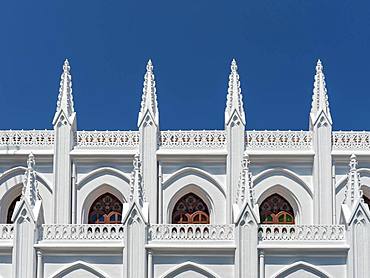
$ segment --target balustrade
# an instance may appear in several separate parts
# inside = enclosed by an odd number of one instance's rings
[[[149,229],[149,240],[211,240],[215,241],[220,240],[234,240],[234,225],[210,225],[196,224],[192,225],[188,224],[159,224],[157,225],[151,225]]]
[[[0,240],[9,240],[14,238],[14,225],[12,224],[0,224]]]
[[[122,240],[124,237],[124,229],[123,225],[119,224],[68,224],[64,225],[54,224],[49,225],[45,224],[41,226],[43,230],[42,235],[42,240]]]
[[[324,240],[335,241],[345,240],[345,229],[344,225],[260,225],[258,232],[258,237],[260,241],[279,241],[283,240],[294,241],[292,240],[298,241],[311,240],[320,241]]]

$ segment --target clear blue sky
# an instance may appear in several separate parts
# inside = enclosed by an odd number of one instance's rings
[[[233,1],[199,0],[178,1],[174,0],[130,1],[125,0],[49,1],[3,1],[0,10],[0,53],[1,57],[0,78],[1,107],[0,112],[0,129],[39,129],[50,128],[55,109],[63,60],[69,57],[72,69],[73,91],[79,129],[117,130],[136,129],[137,116],[140,105],[143,77],[148,58],[152,58],[156,77],[161,129],[222,129],[230,61],[233,57],[237,59],[241,81],[248,129],[307,129],[311,99],[315,64],[318,57],[323,61],[329,95],[329,99],[335,130],[370,130],[370,1],[284,0]]]

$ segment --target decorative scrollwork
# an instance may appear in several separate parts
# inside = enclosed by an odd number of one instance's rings
[[[54,131],[50,130],[4,130],[0,132],[0,146],[52,146],[54,143]]]
[[[202,130],[204,131],[196,131],[192,130],[190,131],[162,131],[160,134],[160,146],[163,148],[175,149],[179,148],[184,149],[190,149],[195,148],[199,149],[204,148],[204,149],[213,148],[222,148],[226,147],[226,135],[225,131],[218,130],[210,131]]]
[[[332,141],[333,149],[336,150],[349,150],[353,151],[364,150],[370,150],[370,132],[366,132],[364,131],[360,132],[350,131],[339,131],[337,132],[333,132],[332,137]]]
[[[135,131],[77,131],[77,147],[117,147],[136,148],[139,143],[139,132]]]
[[[247,149],[250,150],[312,150],[312,132],[308,131],[247,131],[246,134]]]

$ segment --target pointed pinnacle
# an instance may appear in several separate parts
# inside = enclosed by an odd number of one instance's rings
[[[33,169],[34,165],[35,165],[35,161],[33,153],[31,152],[28,157],[27,164],[28,169]]]
[[[237,65],[236,61],[234,58],[231,63],[231,70],[232,72],[236,72],[238,68]]]
[[[65,73],[69,73],[70,69],[70,67],[68,59],[65,59],[63,66],[63,72]]]
[[[146,70],[152,72],[153,70],[153,65],[151,59],[149,59],[147,63]]]
[[[350,164],[349,162],[350,169],[351,171],[356,170],[358,164],[357,159],[355,154],[352,154],[350,158]]]
[[[322,72],[323,68],[322,63],[320,59],[318,59],[316,67],[316,72]]]

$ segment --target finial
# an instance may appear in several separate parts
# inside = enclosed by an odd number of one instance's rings
[[[142,173],[140,156],[139,152],[134,155],[133,166],[134,168],[131,174],[130,196],[129,198],[130,202],[132,202],[136,201],[142,206],[145,201],[145,197],[144,190],[142,182]]]
[[[31,152],[28,157],[27,164],[27,168],[29,169],[33,169],[35,164],[35,161],[33,153]]]
[[[32,208],[34,207],[36,202],[38,199],[38,188],[36,176],[36,171],[34,170],[35,162],[34,156],[33,153],[30,153],[27,160],[27,168],[25,172],[25,176],[24,178],[22,192],[22,196],[21,198],[27,201]]]
[[[68,59],[66,58],[63,65],[63,72],[65,73],[69,73],[70,72],[70,68]]]
[[[342,202],[346,204],[349,206],[351,206],[358,201],[363,202],[363,194],[361,189],[360,176],[360,175],[357,168],[358,162],[355,154],[352,154],[350,158],[349,166],[350,170],[348,174],[348,178],[346,187],[344,201]]]
[[[351,171],[355,171],[357,168],[358,163],[356,157],[355,153],[354,155],[353,153],[350,158],[350,164],[349,162],[350,169]]]
[[[153,70],[153,65],[151,59],[149,59],[147,63],[146,70],[152,72]]]
[[[238,68],[237,65],[236,61],[234,58],[231,63],[231,70],[234,74],[236,72]]]

